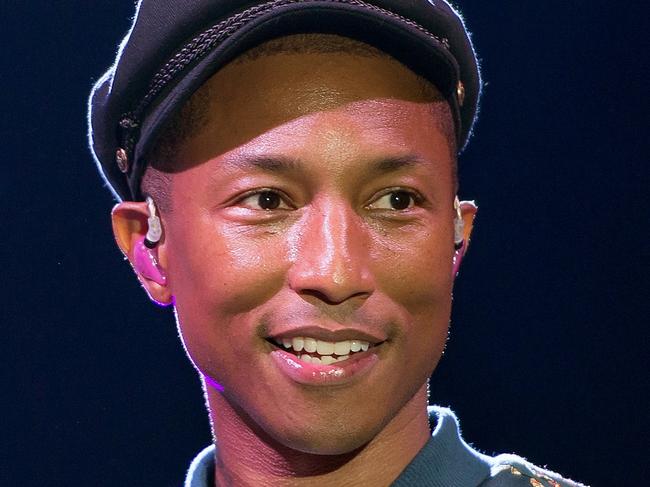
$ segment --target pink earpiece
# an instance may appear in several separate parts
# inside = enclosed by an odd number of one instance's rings
[[[166,285],[166,277],[157,260],[154,249],[149,248],[145,243],[145,238],[143,237],[137,241],[133,250],[134,254],[134,268],[140,275],[161,285]]]
[[[461,262],[465,253],[465,246],[463,245],[454,251],[452,266],[452,276],[457,276],[458,274]]]
[[[149,195],[146,199],[149,215],[147,223],[148,229],[146,236],[138,240],[134,248],[134,266],[136,271],[143,277],[162,285],[166,285],[166,277],[158,262],[155,248],[159,242],[162,236],[162,228],[160,220],[156,213],[156,207],[152,198]]]
[[[454,209],[456,213],[454,221],[454,250],[452,270],[452,276],[456,276],[458,274],[460,265],[465,252],[464,229],[464,221],[462,215],[460,203],[458,196],[456,196],[454,202]]]

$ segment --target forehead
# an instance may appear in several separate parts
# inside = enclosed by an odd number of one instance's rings
[[[248,141],[270,129],[307,115],[335,109],[362,101],[397,100],[441,106],[444,110],[432,110],[439,122],[453,132],[453,123],[446,103],[434,86],[388,55],[366,44],[342,37],[322,34],[311,34],[285,37],[268,42],[244,54],[212,76],[192,98],[181,114],[191,129],[188,138],[191,146],[199,142],[191,138],[211,126],[218,126],[220,137],[224,142],[223,150]]]

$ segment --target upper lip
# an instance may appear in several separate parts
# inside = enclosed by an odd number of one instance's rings
[[[316,325],[317,326],[293,327],[287,327],[276,331],[268,335],[266,338],[276,340],[289,339],[297,337],[308,337],[327,342],[338,342],[348,340],[355,340],[366,341],[373,345],[379,344],[387,339],[385,335],[353,327],[324,327]]]

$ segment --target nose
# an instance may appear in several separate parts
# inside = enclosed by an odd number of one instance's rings
[[[354,298],[366,299],[374,290],[373,279],[368,265],[370,257],[367,232],[355,211],[343,202],[330,202],[312,207],[301,221],[300,225],[290,237],[292,249],[292,263],[288,276],[290,288],[304,296],[311,295],[329,304],[339,304]]]

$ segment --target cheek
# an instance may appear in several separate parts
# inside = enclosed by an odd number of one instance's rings
[[[452,274],[453,249],[450,238],[445,238],[450,233],[445,231],[433,232],[422,229],[412,231],[406,231],[407,238],[394,238],[387,240],[375,238],[372,253],[372,261],[375,268],[374,272],[380,287],[395,301],[400,303],[415,315],[437,313],[444,304],[450,302],[453,279]]]
[[[421,373],[423,378],[433,370],[443,351],[447,337],[451,309],[453,249],[445,232],[418,234],[414,231],[415,238],[410,238],[397,245],[394,240],[390,246],[383,245],[373,250],[382,256],[374,259],[379,286],[393,302],[398,303],[403,314],[402,319],[403,325],[396,340],[402,343],[403,349],[409,351],[403,355],[405,370]]]
[[[168,282],[174,296],[179,328],[185,346],[195,364],[201,369],[209,368],[207,362],[226,360],[233,350],[246,353],[255,347],[246,346],[256,338],[254,328],[258,323],[252,311],[267,301],[280,290],[284,281],[284,251],[274,235],[257,235],[254,239],[226,227],[205,222],[200,225],[193,225],[191,231],[183,225],[170,230],[167,235],[169,248],[168,269]]]
[[[278,245],[278,237],[272,234],[258,235],[253,238],[223,226],[204,225],[202,229],[195,227],[191,233],[180,234],[180,238],[171,237],[169,264],[169,280],[171,289],[179,305],[199,300],[205,305],[212,305],[227,314],[234,314],[253,308],[277,292],[282,283],[284,248]]]

